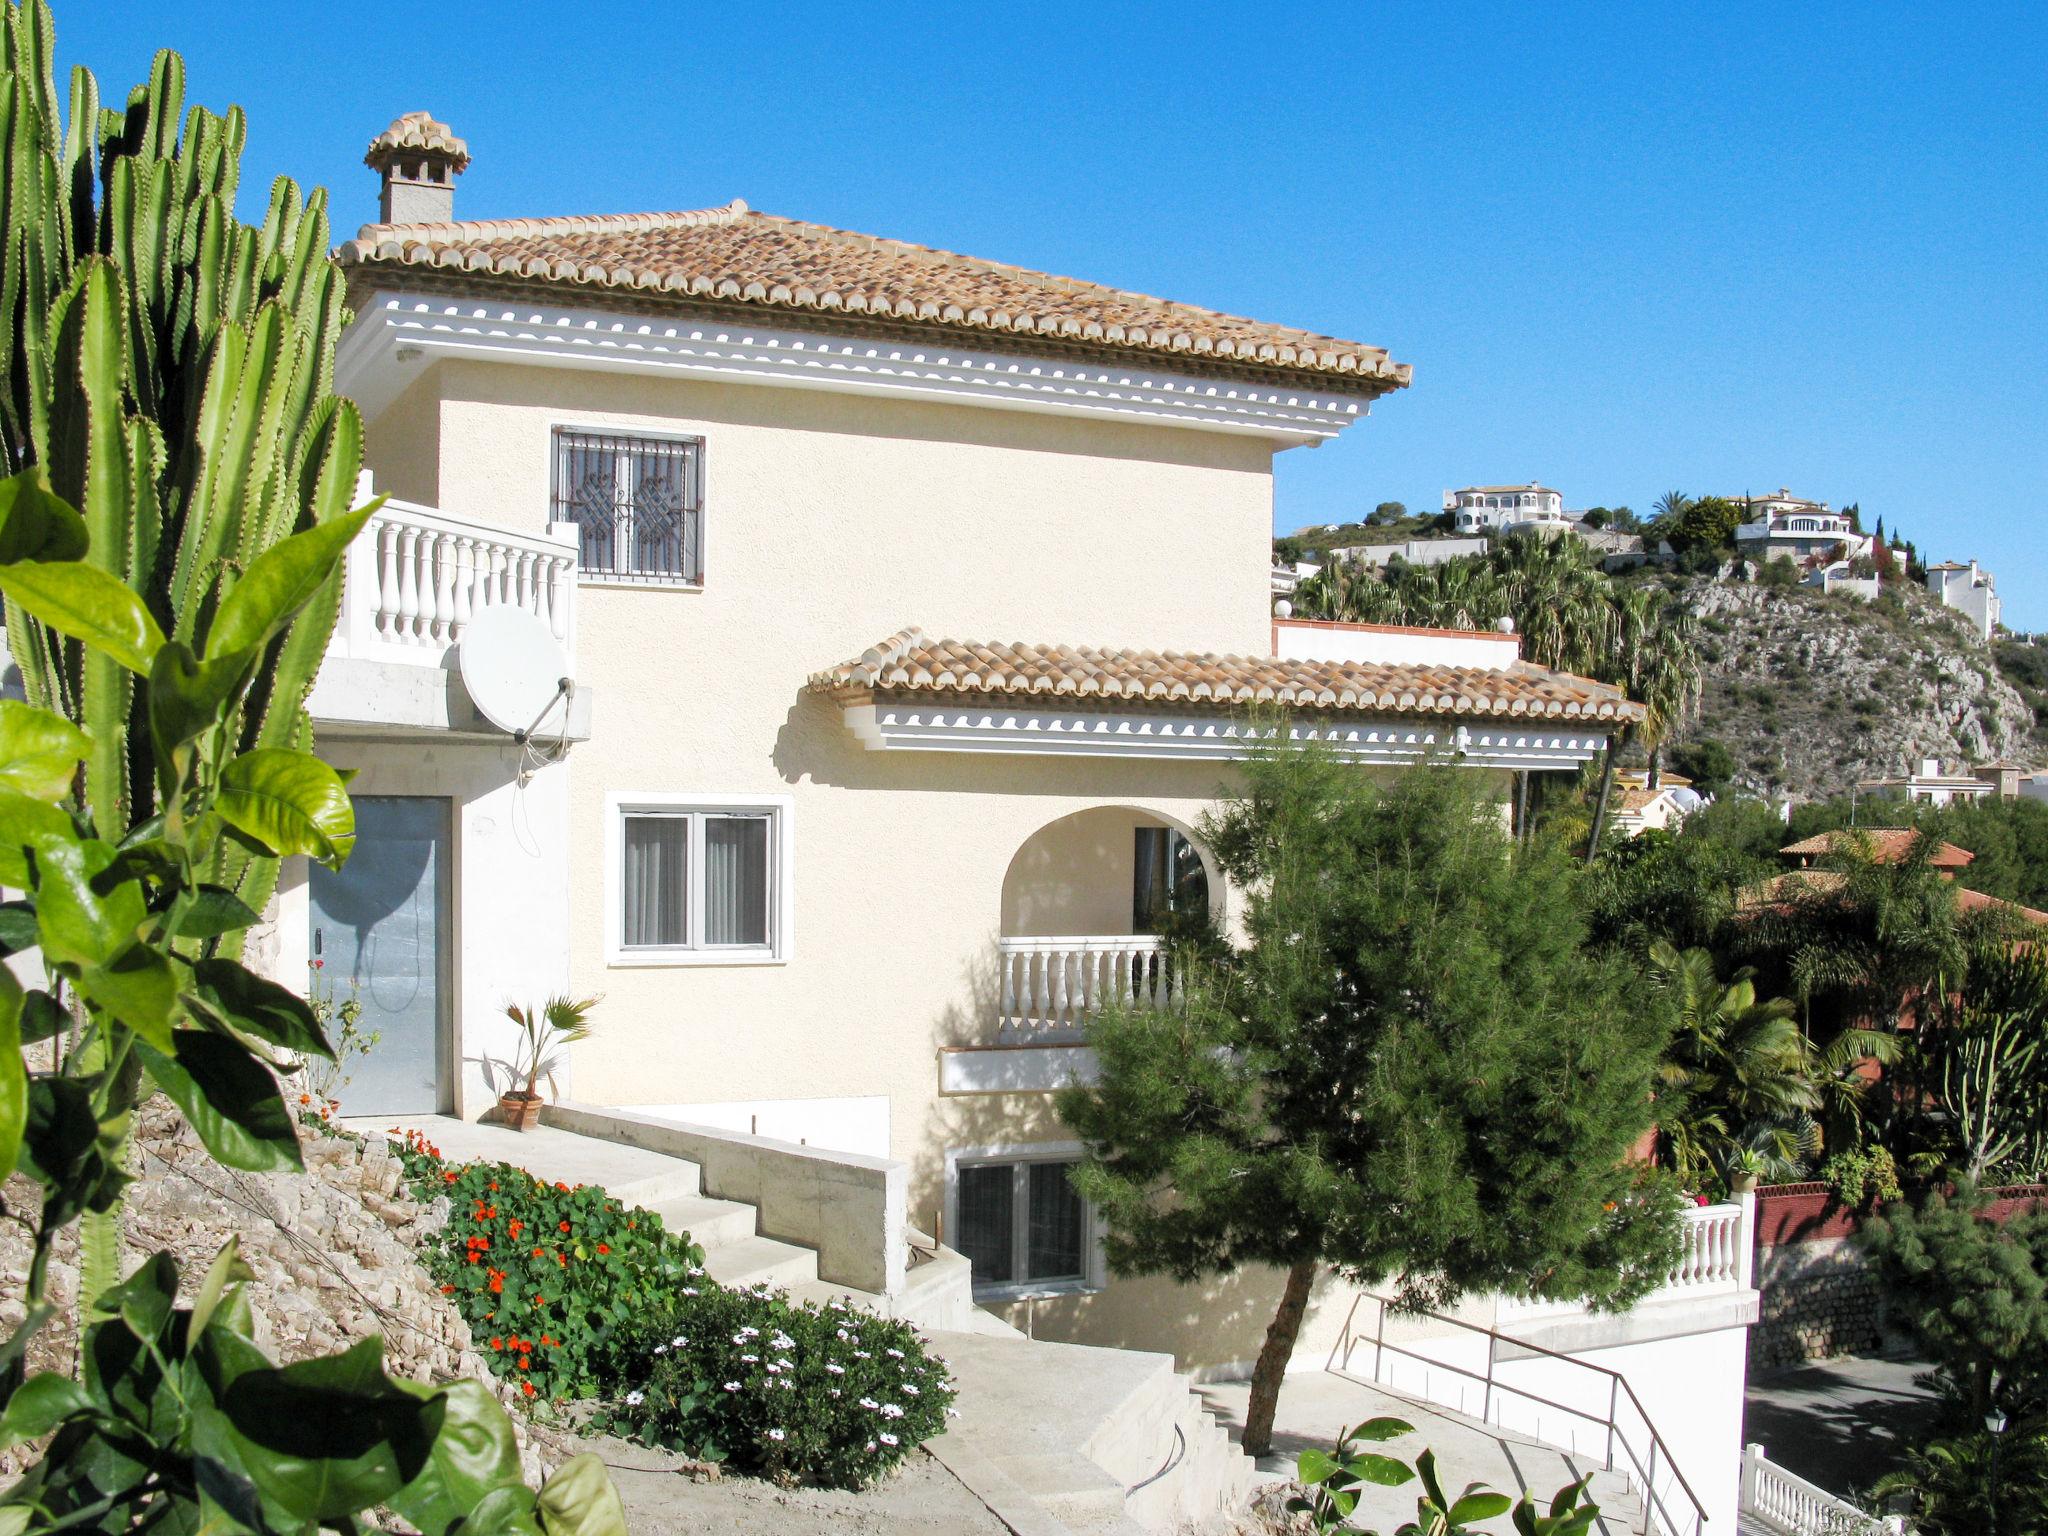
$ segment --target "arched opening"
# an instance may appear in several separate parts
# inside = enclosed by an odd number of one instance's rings
[[[1129,807],[1106,806],[1075,813],[1041,827],[1014,854],[1003,884],[1000,953],[999,1037],[1014,1041],[1072,1034],[1111,1000],[1164,1007],[1176,988],[1167,963],[1173,935],[1215,923],[1221,917],[1223,882],[1188,829],[1158,815]]]

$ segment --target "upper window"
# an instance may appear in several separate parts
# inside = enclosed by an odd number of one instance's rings
[[[664,798],[654,802],[626,800],[614,804],[613,961],[627,963],[679,963],[783,959],[788,953],[788,850],[785,808],[780,804],[698,803]]]
[[[558,429],[555,434],[552,519],[580,525],[580,570],[586,575],[634,582],[696,584],[702,581],[702,441],[690,439],[660,439]]]

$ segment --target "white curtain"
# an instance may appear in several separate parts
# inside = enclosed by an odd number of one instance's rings
[[[687,817],[641,815],[624,818],[622,940],[625,946],[678,946],[688,943],[687,904],[689,822]]]
[[[768,886],[768,820],[764,816],[705,816],[704,942],[708,946],[764,946],[769,942],[767,908]]]

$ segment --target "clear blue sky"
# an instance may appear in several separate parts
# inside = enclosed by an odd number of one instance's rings
[[[1415,366],[1415,383],[1334,444],[1280,456],[1275,528],[1349,519],[1387,498],[1430,507],[1444,486],[1541,478],[1574,505],[1649,505],[1664,489],[1741,494],[1784,485],[1903,528],[1930,557],[1978,558],[1995,570],[2012,626],[2048,630],[2048,10],[2038,5],[1131,6],[1051,0],[1026,6],[282,5],[115,6],[59,0],[59,62],[91,64],[109,96],[141,77],[155,45],[185,52],[196,98],[250,110],[247,186],[284,171],[334,188],[342,230],[375,215],[361,147],[399,111],[424,107],[451,122],[477,155],[457,204],[472,217],[700,207],[742,196],[759,208],[1061,271],[1378,344]]]

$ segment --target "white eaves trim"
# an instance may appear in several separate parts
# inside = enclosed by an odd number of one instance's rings
[[[1204,379],[1121,361],[1108,363],[975,350],[937,338],[908,340],[837,335],[727,320],[640,317],[609,311],[564,309],[493,299],[419,296],[380,290],[363,308],[342,338],[337,359],[337,387],[374,418],[437,358],[461,358],[896,396],[996,408],[1127,419],[1261,436],[1291,445],[1328,440],[1370,409],[1367,396],[1240,380]]]
[[[879,701],[845,706],[846,724],[870,749],[1242,761],[1270,734],[1238,718],[1215,714],[1173,714]],[[1597,724],[1517,720],[1468,722],[1342,720],[1297,722],[1288,727],[1291,740],[1319,742],[1345,760],[1369,764],[1410,765],[1436,753],[1456,754],[1466,766],[1538,770],[1569,769],[1590,760],[1606,745],[1607,735]]]

